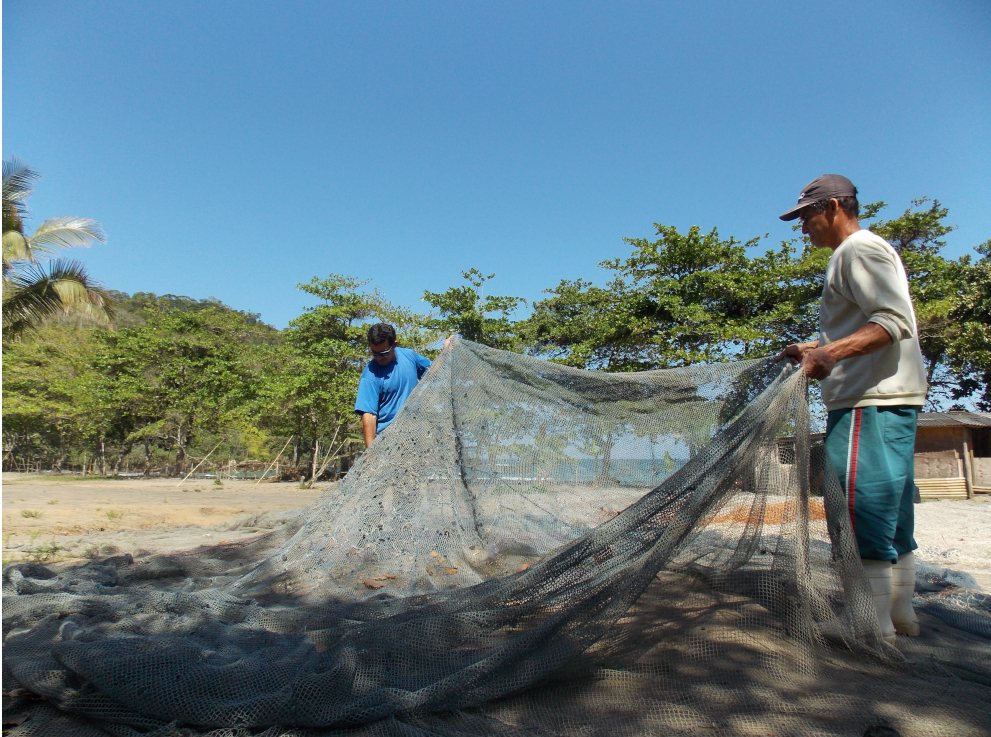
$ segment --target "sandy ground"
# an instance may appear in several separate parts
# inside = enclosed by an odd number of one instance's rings
[[[991,592],[991,495],[981,494],[970,500],[930,500],[916,505],[916,522],[915,537],[919,548],[916,552],[917,559],[942,567],[969,573],[984,592]]]
[[[177,487],[177,479],[88,480],[77,476],[31,476],[4,473],[2,491],[3,562],[35,558],[71,559],[120,553],[143,554],[186,550],[222,542],[235,542],[272,529],[292,515],[286,513],[310,506],[324,491],[335,491],[336,484],[322,484],[314,489],[299,489],[297,484],[244,481],[229,481],[218,487],[212,481],[192,480]],[[970,574],[985,591],[991,591],[991,496],[981,495],[972,500],[926,501],[916,507],[917,557],[924,562]]]
[[[210,481],[190,480],[177,487],[178,479],[91,480],[76,476],[30,476],[4,473],[2,491],[3,563],[32,558],[67,559],[124,553],[138,554],[170,552],[252,537],[275,527],[290,515],[285,512],[310,506],[324,491],[336,485],[321,484],[315,489],[299,489],[297,484],[247,481],[228,481],[219,486]]]

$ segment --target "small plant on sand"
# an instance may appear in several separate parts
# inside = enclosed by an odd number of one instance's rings
[[[35,540],[40,536],[41,532],[40,530],[34,530],[29,533],[30,538],[31,542]]]
[[[47,503],[50,505],[55,505],[59,504],[59,500],[55,499],[57,500],[49,500]]]
[[[33,510],[24,509],[20,511],[23,518],[42,518],[42,512]]]
[[[61,554],[66,548],[53,541],[48,544],[39,545],[35,548],[26,551],[33,562],[41,563],[46,562],[53,562],[61,558]]]
[[[4,547],[8,546],[12,536],[17,534],[14,532],[9,532],[3,534],[2,538]]]
[[[121,510],[115,510],[111,509],[106,511],[106,515],[108,520],[112,521],[121,519],[125,513]]]
[[[105,544],[100,547],[100,552],[105,555],[113,555],[119,552],[118,548],[116,546],[109,544]]]
[[[90,546],[85,549],[82,554],[83,557],[91,560],[99,557],[99,550],[98,546]]]
[[[213,483],[214,486],[218,486],[222,487],[223,483],[220,478],[216,478]]]

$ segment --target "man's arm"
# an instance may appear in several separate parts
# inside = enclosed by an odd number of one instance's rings
[[[886,329],[875,323],[871,322],[853,334],[829,344],[821,348],[815,347],[805,352],[802,362],[807,376],[814,379],[821,379],[829,376],[836,363],[847,358],[866,355],[893,344],[892,338]]]
[[[376,437],[377,423],[377,416],[368,412],[362,413],[362,423],[363,435],[366,448],[370,446]]]

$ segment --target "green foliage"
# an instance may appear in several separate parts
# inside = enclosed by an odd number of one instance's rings
[[[55,562],[61,559],[63,551],[68,549],[54,541],[49,542],[51,543],[39,545],[34,548],[25,550],[28,556],[30,561],[36,563]]]
[[[99,331],[97,335],[102,345],[96,357],[98,393],[107,402],[101,433],[125,444],[152,438],[159,440],[170,439],[178,464],[184,463],[191,440],[199,430],[218,433],[233,421],[240,410],[257,395],[259,381],[258,368],[249,348],[264,348],[255,326],[248,324],[240,313],[214,307],[192,312],[168,311],[148,312],[145,323],[114,332]]]
[[[957,385],[953,390],[953,398],[973,397],[978,408],[986,412],[991,412],[991,239],[975,248],[982,258],[963,272],[962,288],[949,314],[949,323],[953,326],[952,339],[948,341],[947,352],[948,363],[957,378]]]
[[[948,209],[937,200],[918,198],[899,218],[869,224],[870,229],[888,241],[899,253],[907,272],[916,315],[920,344],[925,361],[930,388],[927,405],[931,409],[945,408],[948,404],[980,391],[981,365],[990,366],[981,350],[981,335],[986,333],[988,318],[987,304],[981,301],[981,276],[984,266],[971,264],[969,255],[957,260],[946,259],[941,253],[947,244],[944,238],[956,228],[947,224]],[[870,216],[876,216],[886,205],[882,202],[871,205]]]
[[[280,334],[251,315],[226,308],[217,301],[143,295],[133,302],[127,295],[120,295],[129,326],[112,332],[70,321],[52,321],[5,349],[4,437],[6,449],[15,457],[49,457],[54,467],[99,465],[101,474],[120,465],[136,446],[146,452],[133,462],[179,468],[190,451],[204,453],[221,441],[217,454],[244,458],[247,447],[266,458],[272,439],[257,426],[255,404],[260,384],[276,350]]]
[[[462,274],[468,285],[450,288],[442,293],[425,291],[423,299],[439,312],[439,316],[428,319],[425,324],[429,328],[445,334],[457,333],[467,340],[506,350],[521,350],[520,341],[510,317],[522,305],[526,305],[525,299],[517,297],[484,295],[484,284],[496,275],[484,276],[478,269],[472,268]]]
[[[537,303],[524,329],[530,337],[533,351],[570,365],[616,371],[642,370],[767,355],[809,333],[814,321],[813,303],[821,288],[815,277],[824,265],[823,255],[808,250],[798,257],[791,242],[752,259],[746,250],[759,244],[757,237],[743,244],[734,238],[722,239],[715,229],[705,234],[696,226],[683,235],[673,227],[656,224],[658,240],[626,239],[635,248],[630,258],[605,261],[600,266],[618,274],[604,289],[582,280],[561,282],[548,299]]]

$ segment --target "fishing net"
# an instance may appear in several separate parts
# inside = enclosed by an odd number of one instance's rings
[[[853,735],[886,721],[908,735],[987,735],[991,690],[986,602],[948,592],[931,570],[932,590],[946,595],[944,632],[918,639],[907,656],[881,640],[841,491],[820,444],[811,443],[803,372],[764,359],[623,375],[582,371],[454,339],[422,380],[398,417],[335,489],[281,529],[250,543],[132,561],[128,555],[75,567],[8,566],[4,576],[4,699],[15,735],[357,735]]]

